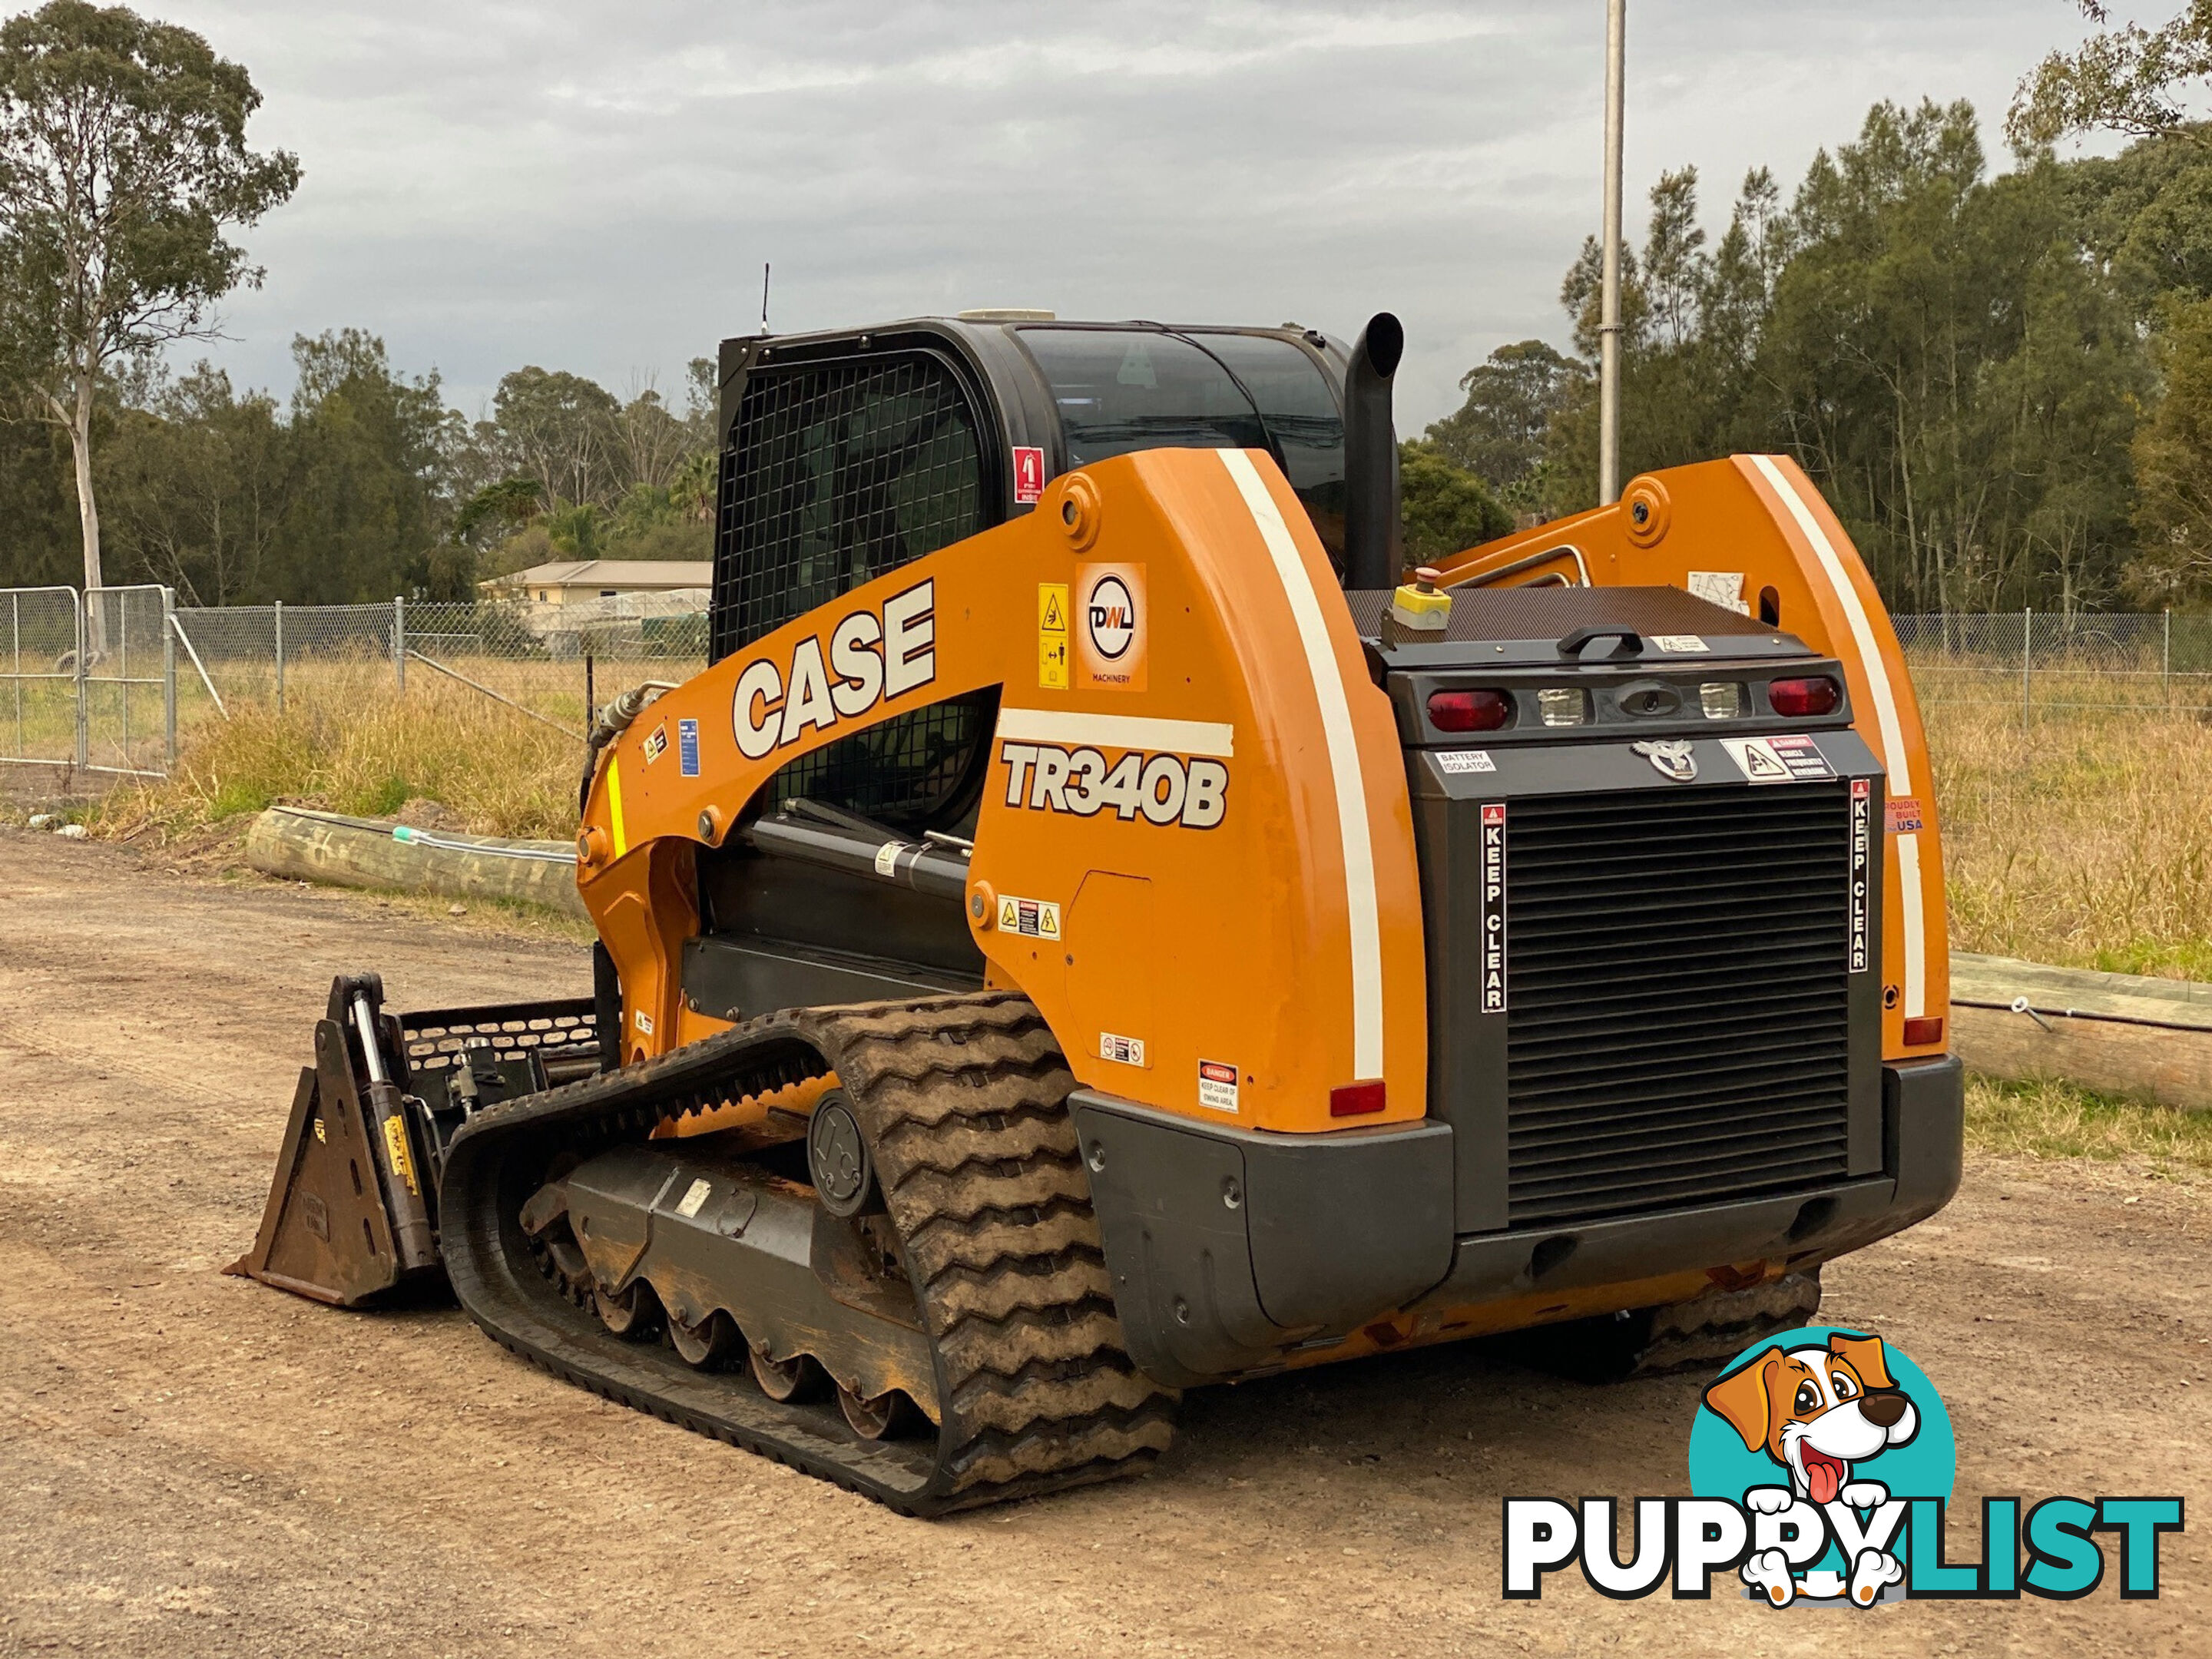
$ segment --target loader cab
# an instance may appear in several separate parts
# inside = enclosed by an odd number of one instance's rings
[[[1345,540],[1344,349],[1316,330],[1064,322],[1043,312],[1003,312],[904,321],[864,330],[732,339],[721,346],[720,428],[723,434],[710,631],[714,660],[887,571],[1030,511],[1052,477],[1130,451],[1161,447],[1266,448],[1278,459],[1340,571]],[[996,696],[988,692],[912,711],[803,757],[779,775],[767,808],[804,796],[907,831],[955,829],[972,817],[986,766]]]

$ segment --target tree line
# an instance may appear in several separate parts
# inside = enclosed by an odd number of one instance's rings
[[[1717,242],[1700,228],[1697,169],[1667,172],[1653,188],[1642,246],[1624,251],[1621,447],[1628,473],[1747,451],[1787,452],[1802,463],[1844,520],[1893,608],[1909,611],[2200,606],[2212,599],[2212,125],[2188,119],[2178,94],[2212,75],[2212,4],[2199,3],[2160,29],[2107,28],[2075,54],[2053,54],[2025,81],[2005,124],[2015,166],[1993,173],[1969,104],[1875,105],[1854,140],[1819,154],[1787,200],[1769,169],[1749,173]],[[1531,339],[1502,347],[1463,378],[1464,405],[1427,431],[1426,445],[1480,476],[1517,513],[1552,518],[1595,505],[1599,246],[1591,239],[1562,282],[1572,350]],[[2102,127],[2134,140],[2117,156],[2058,161],[2051,146],[2066,134]]]

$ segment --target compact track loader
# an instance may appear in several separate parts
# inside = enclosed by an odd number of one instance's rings
[[[1402,337],[1383,315],[1349,349],[1311,331],[1064,323],[1032,313],[726,343],[711,666],[680,686],[628,692],[598,717],[584,780],[577,881],[601,935],[590,1000],[392,1015],[374,975],[339,980],[301,1079],[264,1221],[239,1272],[349,1307],[443,1278],[489,1335],[562,1377],[925,1515],[1139,1471],[1169,1444],[1179,1389],[1445,1340],[1525,1330],[1561,1364],[1595,1376],[1708,1362],[1814,1312],[1821,1265],[1939,1209],[1960,1176],[1961,1073],[1948,1054],[1942,872],[1918,712],[1881,602],[1836,517],[1788,459],[1747,455],[1636,478],[1620,503],[1466,551],[1431,573],[1401,570],[1389,386]]]

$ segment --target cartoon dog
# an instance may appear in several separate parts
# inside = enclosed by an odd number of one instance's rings
[[[1889,1499],[1887,1487],[1877,1480],[1854,1479],[1855,1467],[1912,1439],[1918,1428],[1918,1413],[1889,1375],[1882,1339],[1836,1334],[1824,1346],[1767,1349],[1706,1389],[1705,1402],[1737,1431],[1747,1449],[1761,1451],[1789,1473],[1789,1487],[1754,1487],[1746,1493],[1746,1505],[1757,1513],[1781,1514],[1799,1498],[1823,1507],[1838,1500],[1856,1510],[1877,1509]],[[1884,1585],[1902,1579],[1902,1565],[1883,1551],[1861,1550],[1849,1573],[1849,1593],[1856,1605],[1871,1606]],[[1787,1562],[1778,1548],[1756,1553],[1741,1569],[1745,1583],[1763,1590],[1776,1606],[1786,1605],[1797,1592]]]

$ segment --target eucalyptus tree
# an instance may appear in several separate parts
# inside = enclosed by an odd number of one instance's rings
[[[262,276],[228,233],[252,224],[293,194],[301,173],[295,156],[249,149],[245,129],[261,100],[244,66],[222,58],[192,30],[77,0],[56,0],[0,23],[0,337],[34,414],[67,430],[73,453],[86,587],[104,585],[93,459],[94,412],[104,383],[176,340],[211,337],[216,302],[240,285],[257,286]]]

